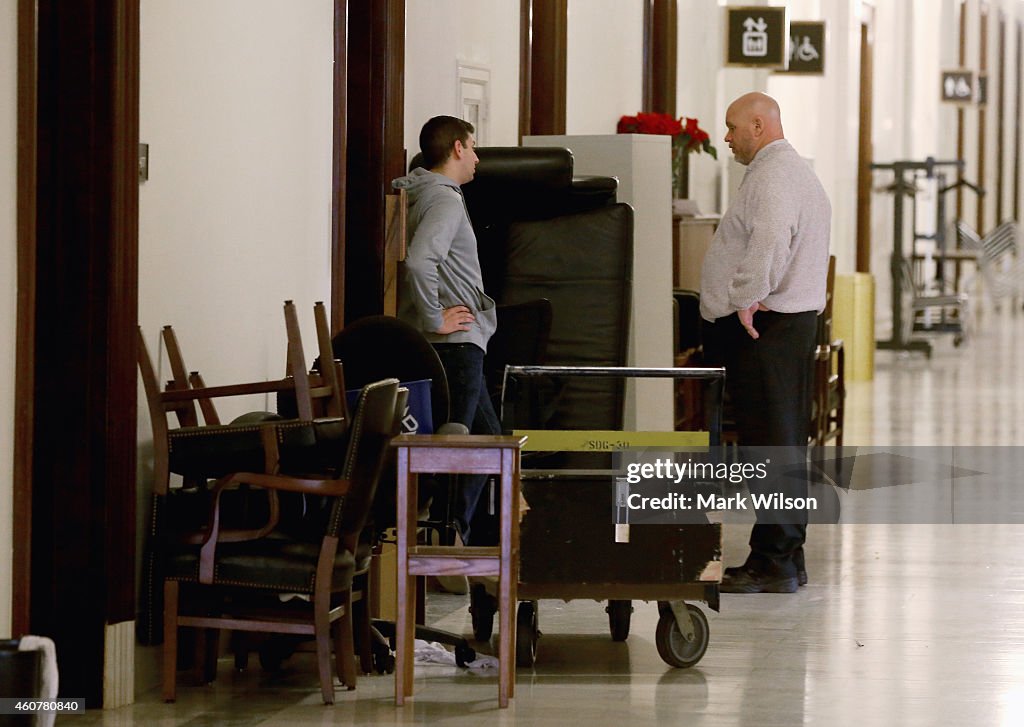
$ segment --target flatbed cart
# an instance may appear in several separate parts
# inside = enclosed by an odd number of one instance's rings
[[[556,366],[508,366],[505,373],[501,417],[507,426],[513,405],[507,393],[518,387],[512,385],[530,377],[546,377],[548,382],[565,377],[605,377],[691,379],[706,380],[705,411],[709,412],[707,432],[648,432],[556,430],[532,430],[513,427],[516,434],[527,434],[521,481],[526,507],[520,525],[520,559],[516,637],[516,665],[527,668],[535,664],[539,631],[538,599],[590,599],[606,602],[612,640],[623,641],[629,636],[633,600],[657,601],[660,615],[654,639],[660,656],[671,666],[685,668],[699,663],[709,642],[709,624],[702,610],[688,601],[701,601],[718,611],[721,570],[721,523],[626,526],[615,524],[613,491],[617,472],[610,467],[610,453],[636,447],[712,447],[720,445],[725,369]],[[493,604],[482,589],[471,589],[471,607],[474,636],[483,642],[490,638],[493,625]],[[579,467],[595,463],[594,453],[604,456],[598,467]],[[552,457],[540,453],[555,453],[557,467],[551,467]]]

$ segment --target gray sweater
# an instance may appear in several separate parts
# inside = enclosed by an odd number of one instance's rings
[[[459,184],[444,175],[417,168],[407,176],[392,180],[393,187],[407,190],[409,204],[408,227],[408,251],[401,273],[399,317],[424,332],[427,339],[434,343],[472,343],[486,351],[487,343],[496,328],[495,301],[484,293],[476,241]],[[434,333],[442,324],[442,310],[461,304],[467,306],[476,318],[467,331],[458,331],[445,335]]]
[[[707,252],[702,269],[700,310],[703,318],[711,322],[762,301],[769,310],[787,313],[822,311],[825,305],[831,213],[830,203],[820,182],[809,165],[785,139],[764,146],[748,166],[737,196],[724,215]]]

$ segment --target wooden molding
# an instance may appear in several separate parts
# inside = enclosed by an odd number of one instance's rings
[[[347,27],[347,0],[334,0],[334,47],[333,102],[332,181],[331,264],[330,293],[331,297],[329,313],[331,333],[337,333],[344,326],[345,276],[346,187],[347,145],[346,129],[347,121],[347,48],[348,40]]]
[[[678,30],[677,0],[646,0],[644,7],[643,78],[643,110],[647,112],[661,112],[676,117]]]
[[[403,174],[405,167],[404,140],[404,110],[405,0],[348,0],[347,87],[347,140],[351,141],[346,150],[346,176],[359,184],[346,184],[344,314],[345,322],[384,312],[384,294],[385,196],[391,192],[391,180]]]
[[[871,272],[871,204],[872,192],[871,185],[873,154],[872,121],[873,93],[873,13],[865,13],[861,25],[861,47],[859,105],[858,158],[856,252],[856,271],[867,273]]]
[[[16,352],[13,485],[12,637],[30,633],[32,512],[32,475],[34,428],[36,255],[37,173],[37,79],[38,69],[37,46],[38,7],[35,0],[18,0],[17,138],[17,277]]]
[[[568,0],[524,0],[530,3],[529,20],[530,35],[529,62],[529,135],[551,135],[564,134],[566,127],[566,77]]]

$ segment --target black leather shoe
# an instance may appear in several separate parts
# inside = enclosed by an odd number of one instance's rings
[[[803,546],[801,546],[796,550],[794,551],[792,559],[797,571],[797,580],[799,586],[805,586],[808,582],[808,577],[805,562]]]
[[[720,592],[725,593],[795,593],[798,589],[798,576],[789,576],[765,573],[745,567],[726,568],[720,586]]]

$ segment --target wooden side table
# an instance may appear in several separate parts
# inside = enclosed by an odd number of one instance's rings
[[[499,704],[503,709],[514,694],[515,610],[517,599],[519,544],[520,451],[527,437],[471,435],[402,435],[391,441],[398,454],[397,488],[397,594],[395,696],[397,706],[413,695],[414,638],[415,628],[415,576],[434,575],[498,576],[499,581]],[[500,545],[493,547],[453,546],[425,546],[417,544],[418,475],[422,473],[467,474],[492,474],[500,476]]]

